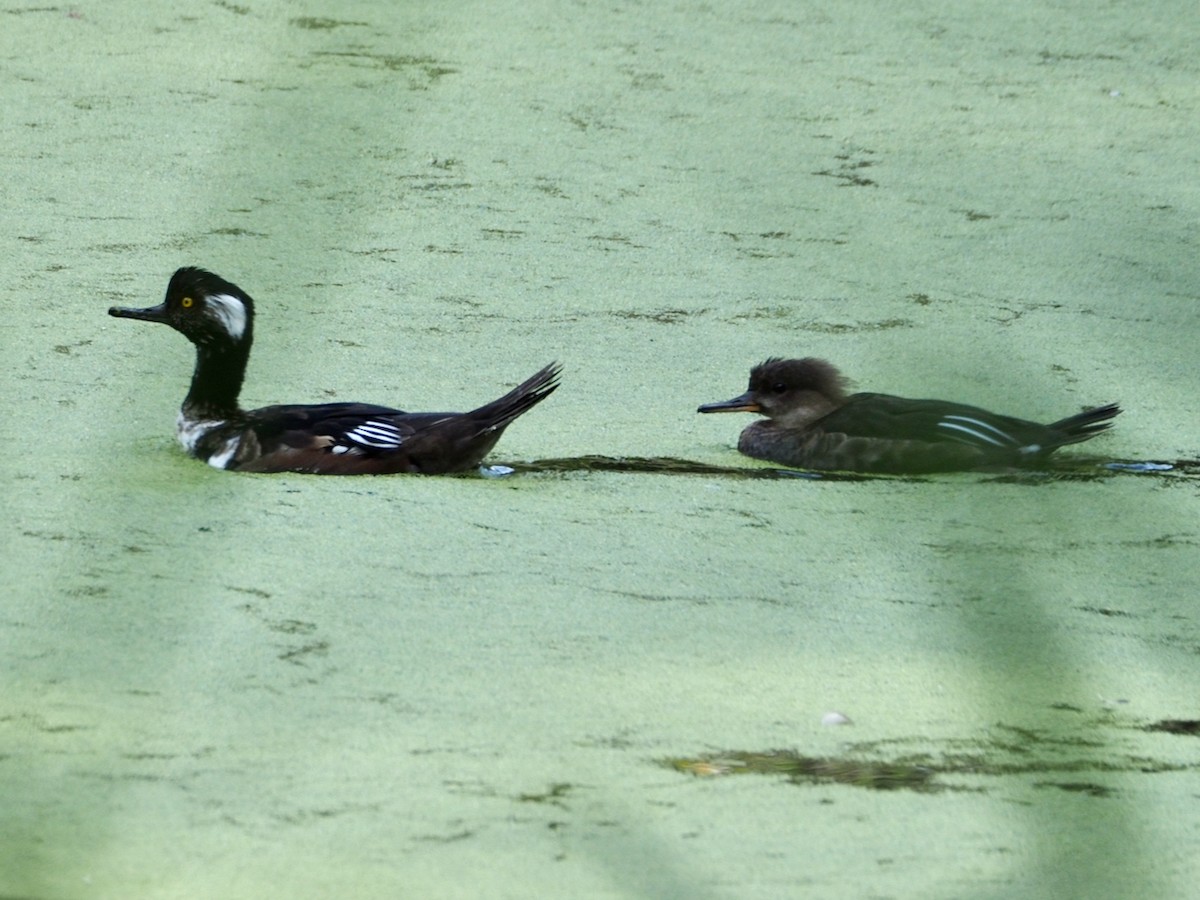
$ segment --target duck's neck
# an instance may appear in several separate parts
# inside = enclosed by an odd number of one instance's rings
[[[251,340],[248,329],[242,340],[235,343],[196,345],[197,360],[190,388],[183,404],[182,411],[189,419],[226,420],[240,415],[238,400],[248,360]]]

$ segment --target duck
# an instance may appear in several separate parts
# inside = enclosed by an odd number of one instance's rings
[[[836,366],[820,358],[785,359],[772,356],[751,369],[747,391],[733,399],[698,406],[698,413],[751,412],[767,417],[751,423],[739,434],[738,449],[745,456],[803,469],[886,474],[919,474],[1038,466],[1061,447],[1086,441],[1108,430],[1121,408],[1115,403],[1094,407],[1046,425],[951,401],[907,398],[878,393],[848,393],[848,382]]]
[[[217,469],[257,473],[285,472],[330,475],[436,474],[459,473],[476,469],[515,419],[534,407],[557,390],[561,368],[557,362],[549,364],[504,395],[469,412],[409,412],[381,405],[347,402],[300,405],[275,405],[244,411],[238,401],[252,345],[255,309],[253,299],[240,287],[211,272],[197,267],[182,267],[171,276],[163,303],[147,308],[113,307],[107,311],[111,316],[169,325],[189,339],[196,349],[196,363],[191,383],[177,418],[177,435],[187,454]]]

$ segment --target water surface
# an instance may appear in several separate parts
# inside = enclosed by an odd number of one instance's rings
[[[0,618],[5,677],[0,722],[0,895],[28,897],[498,896],[863,897],[1181,896],[1200,880],[1194,848],[1200,751],[1194,734],[1155,726],[1198,718],[1197,486],[1189,472],[1133,475],[1068,465],[1075,477],[818,480],[739,475],[767,469],[733,451],[742,418],[695,416],[696,405],[740,393],[750,366],[768,355],[825,355],[868,389],[957,399],[1045,421],[1112,399],[1127,408],[1113,433],[1087,446],[1091,459],[1195,459],[1197,73],[1193,8],[974,3],[670,5],[271,3],[166,10],[119,2],[92,7],[13,6],[3,14],[7,267],[3,285],[6,599]],[[493,457],[518,469],[509,477],[333,479],[222,474],[182,457],[171,432],[193,359],[179,334],[105,316],[107,306],[157,303],[174,267],[204,264],[248,289],[260,307],[246,403],[365,400],[418,409],[469,407],[496,396],[555,357],[566,363],[562,390],[510,428]],[[687,473],[522,463],[594,457],[689,460]]]

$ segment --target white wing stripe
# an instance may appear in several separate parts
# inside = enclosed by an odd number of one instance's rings
[[[957,431],[974,438],[978,441],[1000,447],[1011,446],[1017,443],[1012,436],[990,424],[974,418],[963,416],[951,415],[938,422],[938,427],[953,431]]]
[[[1014,438],[1006,432],[995,426],[985,421],[971,417],[955,415],[947,415],[945,419],[965,422],[983,429],[990,431],[1004,441],[1011,444],[1017,443]]]
[[[981,419],[974,419],[969,415],[947,415],[938,425],[949,428],[955,427],[951,422],[966,422],[966,426],[972,426],[979,428],[980,432],[973,432],[979,434],[980,439],[989,440],[984,436],[983,431],[989,431],[997,437],[1001,439],[1004,444],[1016,444],[1016,438],[992,424]],[[971,428],[961,428],[965,431],[971,431]]]
[[[345,435],[346,440],[370,447],[381,449],[394,449],[399,447],[404,439],[404,435],[393,425],[389,423],[375,420],[371,420],[357,426]]]

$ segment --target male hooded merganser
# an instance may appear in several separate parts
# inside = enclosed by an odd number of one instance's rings
[[[739,437],[738,450],[749,456],[800,468],[878,473],[913,474],[1039,464],[1062,445],[1085,441],[1108,429],[1120,410],[1116,403],[1094,408],[1046,425],[992,413],[976,407],[942,400],[909,399],[877,393],[846,394],[846,380],[832,364],[816,358],[793,360],[770,358],[751,370],[748,391],[735,399],[699,406],[698,413],[741,411],[756,412],[769,417],[747,426]]]
[[[467,471],[477,466],[512,421],[551,394],[558,386],[559,365],[550,364],[502,397],[467,413],[408,413],[388,407],[358,403],[332,403],[313,405],[277,405],[244,412],[237,404],[252,342],[253,300],[239,287],[204,269],[190,267],[178,269],[169,282],[164,303],[145,309],[112,307],[109,315],[169,324],[196,345],[197,361],[191,385],[178,417],[178,437],[188,453],[216,468],[252,472],[295,472],[321,474],[445,473]]]

